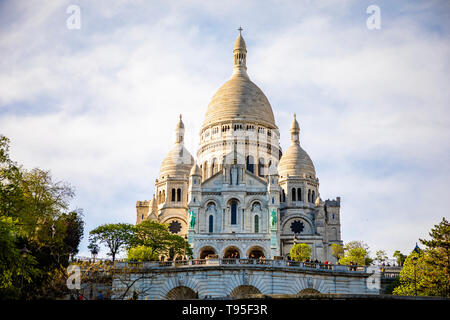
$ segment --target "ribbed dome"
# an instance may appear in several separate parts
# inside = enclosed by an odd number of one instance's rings
[[[236,120],[253,121],[271,128],[276,128],[273,112],[270,104],[267,98],[258,86],[255,85],[249,78],[246,71],[246,54],[247,52],[245,42],[240,32],[235,42],[233,53],[234,55],[234,71],[232,77],[223,85],[218,90],[213,97],[208,106],[203,126],[211,125],[223,121]]]
[[[290,130],[291,134],[291,144],[281,158],[278,167],[278,171],[279,175],[284,177],[288,176],[302,176],[311,177],[315,178],[315,169],[312,160],[303,148],[301,148],[299,138],[300,128],[296,119],[295,113],[294,115]]]
[[[313,176],[311,177],[315,178],[316,173],[315,172],[315,168],[311,159],[304,149],[298,144],[291,144],[281,158],[278,167],[278,172],[280,176],[286,177],[287,175],[292,176],[303,176],[305,173],[307,177]]]
[[[171,177],[178,176],[189,176],[192,167],[194,162],[194,158],[183,145],[182,143],[176,143],[174,147],[168,154],[163,161],[161,165],[159,175],[160,177],[170,175]]]
[[[190,171],[194,163],[194,160],[192,156],[184,146],[184,125],[182,121],[182,117],[181,114],[179,120],[177,123],[175,131],[176,131],[176,141],[175,145],[165,158],[162,163],[160,168],[159,177],[170,175],[171,176],[189,176]]]
[[[208,106],[203,126],[206,126],[220,121],[233,120],[244,120],[260,122],[272,128],[276,128],[273,112],[270,103],[264,94],[248,77],[235,73],[215,94]]]

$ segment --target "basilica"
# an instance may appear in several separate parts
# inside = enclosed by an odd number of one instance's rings
[[[149,219],[168,224],[171,232],[187,239],[193,249],[194,258],[203,259],[209,257],[225,258],[229,257],[279,259],[288,257],[293,243],[304,243],[310,245],[312,260],[336,262],[330,246],[334,243],[342,244],[340,222],[340,198],[322,201],[319,191],[319,182],[313,162],[301,145],[300,127],[294,113],[290,129],[290,146],[283,152],[280,145],[280,131],[276,124],[271,106],[265,94],[250,79],[246,68],[247,48],[240,29],[233,48],[234,61],[233,72],[230,79],[219,88],[208,105],[200,133],[200,141],[195,159],[184,146],[185,127],[181,115],[176,125],[175,143],[163,161],[155,185],[155,193],[150,201],[137,201],[137,223]]]

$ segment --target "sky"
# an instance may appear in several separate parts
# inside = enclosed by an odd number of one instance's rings
[[[240,25],[247,45],[247,64],[249,76],[263,91],[270,101],[281,137],[283,151],[289,146],[289,127],[295,112],[301,129],[301,144],[313,160],[320,183],[320,195],[323,200],[341,197],[341,229],[344,242],[361,240],[368,244],[372,256],[379,250],[385,250],[390,257],[396,249],[408,254],[420,239],[427,238],[431,228],[449,215],[446,200],[450,193],[450,3],[446,1],[375,1],[354,0],[334,1],[119,1],[113,0],[85,1],[7,1],[0,1],[0,133],[11,139],[10,150],[12,159],[30,169],[36,167],[51,171],[54,180],[70,182],[77,196],[71,201],[71,207],[84,209],[85,235],[80,247],[80,255],[88,256],[88,232],[103,223],[136,222],[136,200],[151,200],[160,164],[175,142],[175,127],[180,113],[186,128],[185,146],[195,157],[202,122],[209,102],[217,89],[231,77],[233,60],[232,50]],[[379,7],[378,28],[371,28],[375,12],[366,9],[372,5]]]

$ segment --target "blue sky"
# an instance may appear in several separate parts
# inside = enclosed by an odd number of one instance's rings
[[[281,135],[281,145],[285,150],[289,143],[289,127],[294,111],[301,127],[301,143],[314,162],[320,182],[320,194],[323,199],[342,197],[342,235],[344,241],[362,240],[369,244],[372,255],[377,250],[410,252],[419,238],[427,237],[430,228],[448,214],[445,200],[450,193],[450,95],[449,91],[450,58],[449,26],[450,4],[446,1],[105,1],[1,1],[0,9],[0,132],[10,138],[12,158],[29,168],[38,167],[51,170],[55,180],[69,181],[77,192],[71,207],[85,209],[86,235],[81,247],[81,254],[86,256],[88,231],[103,223],[135,222],[135,205],[137,200],[151,199],[160,164],[174,142],[174,128],[180,112],[186,127],[186,147],[195,156],[199,138],[199,131],[209,101],[217,89],[232,75],[232,50],[238,27],[242,25],[248,51],[247,62],[249,76],[265,93],[271,103]],[[366,25],[368,5],[378,5],[381,11],[381,30],[369,30]],[[66,25],[68,5],[78,5],[81,11],[81,29],[69,30]]]

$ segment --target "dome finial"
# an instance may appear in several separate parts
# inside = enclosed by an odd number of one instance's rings
[[[290,130],[291,134],[291,142],[300,144],[299,143],[299,136],[300,128],[298,123],[296,119],[296,115],[294,112],[293,119]]]
[[[246,70],[246,52],[247,54],[246,46],[245,42],[242,36],[242,27],[238,27],[240,28],[236,30],[240,31],[239,32],[238,36],[235,42],[233,51],[234,57],[234,68],[237,72],[242,74],[243,73],[241,72]]]
[[[177,122],[176,129],[176,143],[182,143],[184,139],[184,124],[182,120],[182,116],[180,113],[178,124]]]

